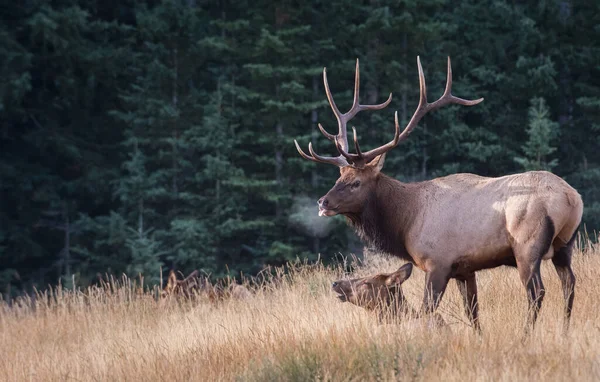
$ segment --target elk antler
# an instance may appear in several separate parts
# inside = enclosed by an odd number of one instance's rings
[[[349,154],[346,129],[346,123],[361,110],[377,110],[386,107],[391,100],[391,94],[387,101],[379,105],[358,105],[359,75],[358,59],[357,61],[355,85],[354,102],[350,111],[342,115],[335,105],[328,86],[325,69],[324,73],[324,80],[327,96],[333,111],[338,120],[339,132],[337,136],[330,134],[319,124],[320,130],[326,137],[334,142],[340,154],[338,157],[324,157],[317,155],[309,143],[309,149],[311,156],[305,154],[295,140],[296,147],[303,158],[317,162],[332,163],[341,167],[349,165],[360,169],[377,157],[395,147],[400,142],[405,140],[423,117],[429,112],[450,104],[458,104],[468,106],[472,106],[482,102],[483,98],[475,100],[467,100],[451,95],[452,81],[452,73],[450,56],[448,58],[447,79],[445,91],[439,99],[432,103],[427,103],[427,92],[425,80],[419,56],[417,57],[420,87],[420,100],[417,108],[408,124],[401,133],[397,113],[395,113],[395,134],[393,140],[382,146],[364,153],[360,149],[355,128],[353,126],[354,143],[356,154]]]
[[[439,99],[432,103],[427,103],[427,91],[426,84],[419,56],[417,56],[417,60],[420,86],[420,100],[417,108],[408,124],[400,134],[397,111],[395,114],[395,132],[394,139],[381,147],[371,150],[363,154],[359,152],[355,155],[351,155],[350,160],[362,160],[365,165],[378,156],[388,151],[393,148],[400,142],[405,140],[423,117],[423,116],[429,112],[450,104],[457,104],[467,106],[473,106],[485,100],[482,98],[475,100],[467,100],[456,97],[451,94],[452,86],[452,70],[450,57],[448,57],[447,72],[447,80],[445,90],[443,94]],[[356,132],[355,134],[355,142],[356,140]]]
[[[326,157],[316,154],[312,147],[312,143],[309,143],[309,151],[311,155],[307,155],[300,147],[296,140],[294,140],[297,150],[303,158],[316,162],[335,164],[340,167],[347,166],[354,163],[347,160],[348,156],[347,122],[353,118],[358,112],[366,110],[379,110],[388,106],[392,98],[392,93],[384,103],[376,105],[363,105],[359,104],[360,79],[359,64],[358,58],[356,64],[355,78],[354,97],[353,104],[350,110],[342,115],[335,103],[328,84],[326,69],[325,67],[323,71],[323,78],[326,94],[331,107],[338,122],[338,135],[329,134],[319,123],[318,127],[325,137],[334,142],[340,153],[338,157]],[[358,147],[357,142],[355,137],[355,146]]]

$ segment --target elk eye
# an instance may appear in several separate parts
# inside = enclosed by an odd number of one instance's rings
[[[351,185],[352,188],[356,188],[360,186],[360,181],[356,180],[358,181],[353,182]]]

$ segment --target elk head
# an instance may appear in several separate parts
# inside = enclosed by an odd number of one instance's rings
[[[448,59],[446,88],[442,96],[436,101],[432,103],[427,103],[426,86],[425,79],[419,57],[417,58],[420,86],[420,100],[417,108],[407,126],[401,133],[397,113],[395,113],[395,134],[393,139],[384,145],[366,152],[362,152],[359,145],[356,130],[353,126],[354,146],[356,153],[349,153],[349,148],[347,136],[347,124],[358,112],[366,110],[379,110],[385,108],[391,102],[392,94],[384,103],[376,105],[360,105],[359,100],[359,63],[357,59],[356,68],[353,105],[349,111],[343,114],[339,110],[334,101],[328,84],[326,70],[323,71],[324,86],[328,100],[338,122],[338,135],[329,134],[319,123],[319,128],[326,138],[334,143],[340,155],[336,157],[327,157],[319,155],[314,151],[311,142],[308,147],[310,155],[306,154],[294,140],[296,148],[303,158],[316,162],[333,164],[339,167],[341,175],[332,189],[318,201],[320,216],[330,216],[341,214],[348,216],[361,215],[362,209],[370,195],[374,194],[385,158],[386,152],[398,145],[401,141],[405,140],[423,117],[429,112],[450,104],[456,104],[471,106],[482,102],[483,98],[476,100],[467,100],[456,97],[451,94],[452,80],[452,73],[450,57]]]
[[[161,295],[164,298],[170,296],[175,296],[179,295],[189,297],[193,295],[200,287],[198,275],[199,274],[197,270],[193,271],[192,273],[182,280],[178,279],[175,271],[171,270],[168,278],[167,283],[162,292]]]
[[[402,293],[401,284],[409,278],[411,274],[413,265],[410,262],[400,267],[396,272],[390,273],[383,273],[372,276],[347,280],[340,280],[333,282],[332,287],[333,291],[337,293],[339,299],[343,302],[349,302],[353,304],[364,308],[368,310],[380,310],[389,307],[402,308],[407,309],[406,300]]]

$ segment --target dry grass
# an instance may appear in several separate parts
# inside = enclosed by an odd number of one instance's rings
[[[514,269],[502,268],[478,273],[483,336],[477,336],[466,324],[456,286],[451,283],[441,305],[441,313],[450,325],[434,331],[416,320],[406,320],[398,325],[381,325],[365,311],[352,305],[339,303],[330,289],[331,281],[341,276],[341,270],[315,265],[297,265],[283,283],[268,283],[247,301],[229,300],[215,305],[207,302],[156,302],[150,292],[138,293],[136,286],[127,281],[110,289],[73,292],[57,289],[45,299],[38,299],[33,310],[31,302],[0,306],[0,337],[3,351],[0,360],[0,379],[9,381],[126,380],[241,380],[245,381],[286,380],[482,380],[558,380],[600,380],[600,310],[598,306],[600,265],[600,248],[591,248],[575,255],[574,266],[578,283],[571,329],[566,337],[562,335],[562,296],[558,279],[550,262],[544,262],[543,273],[547,294],[536,330],[526,341],[522,341],[527,297]],[[405,285],[405,292],[413,306],[418,307],[424,283],[424,273],[416,269]],[[372,258],[357,272],[362,275],[395,270],[401,263],[392,259]]]

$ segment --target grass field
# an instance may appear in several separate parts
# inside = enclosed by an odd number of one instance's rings
[[[574,268],[578,281],[571,329],[565,337],[562,332],[563,301],[558,278],[550,262],[544,262],[542,273],[547,292],[538,324],[530,337],[523,341],[523,331],[526,315],[526,294],[515,269],[501,268],[477,273],[483,334],[479,336],[471,330],[463,313],[456,285],[451,282],[439,310],[449,326],[433,329],[418,319],[404,320],[399,325],[381,324],[361,308],[339,302],[330,288],[331,281],[344,276],[341,268],[330,268],[319,265],[295,265],[287,277],[264,282],[248,300],[206,301],[156,301],[151,291],[142,292],[130,279],[116,283],[107,289],[91,289],[75,292],[57,289],[34,302],[26,301],[0,307],[0,339],[3,347],[0,362],[0,379],[10,381],[69,381],[108,380],[131,381],[185,380],[296,381],[325,380],[341,381],[384,380],[504,381],[526,380],[567,381],[600,381],[600,247],[587,246],[586,251],[574,254]],[[368,259],[355,273],[362,275],[394,270],[402,264],[398,261],[375,256]],[[415,308],[421,303],[424,273],[416,269],[404,286],[405,294]]]

